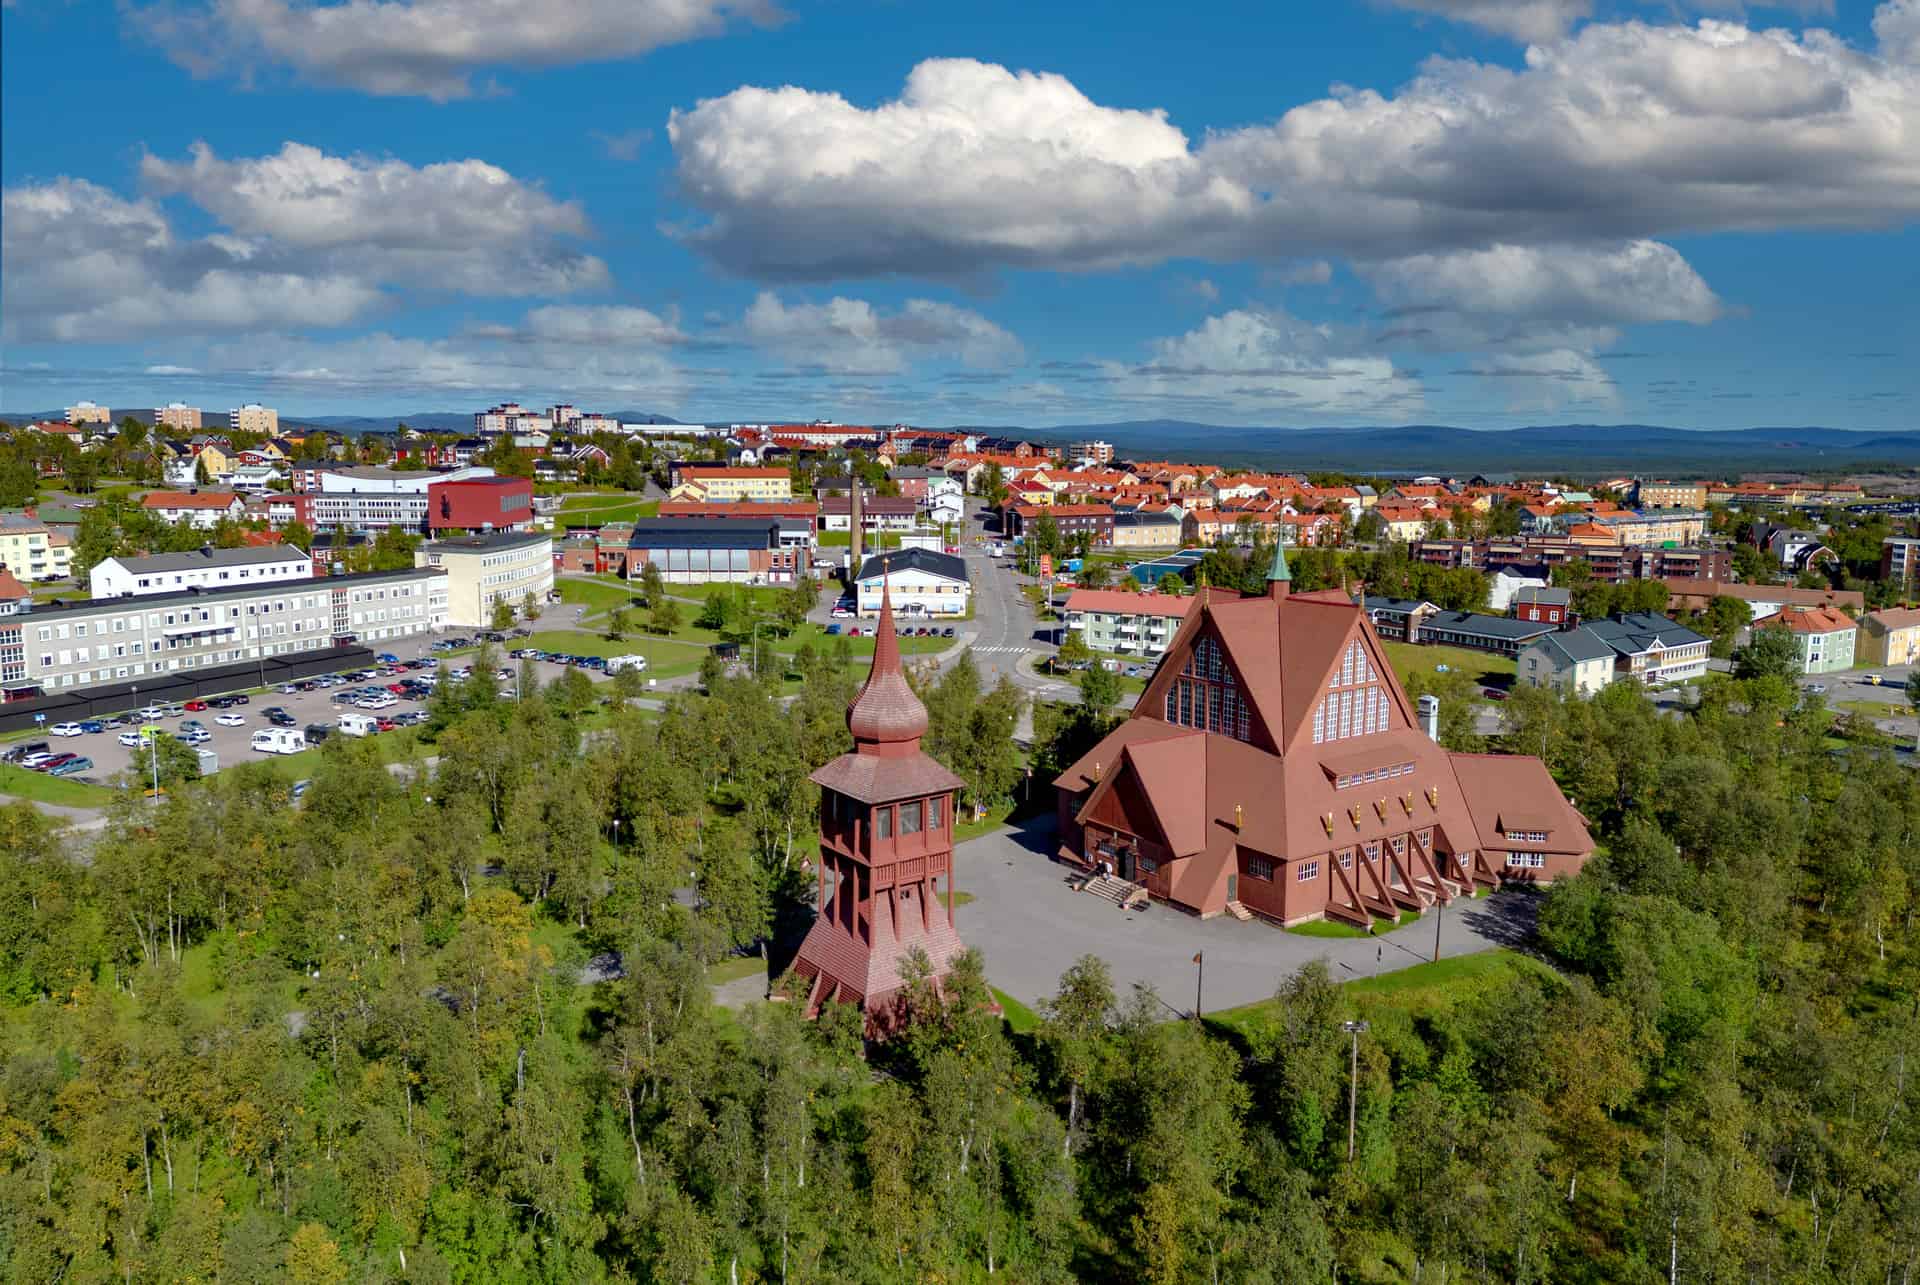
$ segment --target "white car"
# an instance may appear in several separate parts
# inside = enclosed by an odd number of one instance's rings
[[[141,719],[150,721],[162,719],[167,716],[167,707],[159,704],[150,704],[138,710],[138,715]]]
[[[70,737],[82,735],[84,730],[78,722],[63,722],[53,726],[50,730],[51,736]]]
[[[236,712],[227,712],[216,717],[214,721],[218,725],[232,727],[240,727],[246,724],[246,717]]]
[[[148,738],[142,733],[135,731],[126,731],[119,734],[117,741],[122,746],[132,748],[144,748],[148,743]]]
[[[55,752],[48,750],[41,750],[25,755],[20,761],[22,766],[32,768],[55,757]]]

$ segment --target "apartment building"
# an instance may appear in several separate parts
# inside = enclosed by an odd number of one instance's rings
[[[1801,673],[1819,674],[1843,671],[1854,667],[1858,628],[1853,618],[1830,606],[1804,607],[1789,606],[1755,624],[1755,629],[1776,628],[1786,630],[1793,639]]]
[[[1891,536],[1883,540],[1880,571],[1881,579],[1890,583],[1912,584],[1920,580],[1920,538]]]
[[[1411,546],[1411,555],[1422,562],[1450,568],[1469,567],[1480,569],[1509,564],[1557,566],[1576,560],[1587,562],[1595,579],[1608,584],[1630,579],[1681,577],[1725,582],[1733,577],[1730,550],[1698,546],[1678,547],[1600,544],[1579,541],[1563,536],[1518,536],[1483,540],[1425,539]]]
[[[1648,686],[1697,678],[1705,673],[1710,645],[1708,638],[1665,617],[1650,613],[1623,613],[1582,626],[1580,630],[1608,645],[1615,652],[1615,671],[1618,678],[1631,678]]]
[[[261,433],[271,437],[279,432],[278,410],[255,403],[249,403],[228,412],[228,425],[231,430]]]
[[[1071,443],[1063,450],[1063,456],[1067,461],[1077,463],[1085,460],[1103,466],[1112,462],[1115,457],[1115,448],[1111,443],[1103,440],[1091,440]]]
[[[791,475],[786,468],[737,468],[720,465],[687,465],[673,465],[671,498],[701,501],[780,500],[792,498]]]
[[[192,407],[183,403],[175,402],[155,409],[152,413],[153,422],[156,427],[165,427],[183,431],[198,430],[202,427],[202,413],[198,407]]]
[[[1063,538],[1070,539],[1081,534],[1089,535],[1095,545],[1111,545],[1113,538],[1114,510],[1107,504],[1060,504],[1044,505],[1018,504],[1007,509],[1003,524],[1008,535],[1024,538],[1034,523],[1044,516],[1050,518]]]
[[[489,625],[496,602],[504,601],[517,611],[529,593],[541,603],[554,591],[554,558],[552,537],[542,533],[497,532],[489,534],[454,537],[429,542],[416,555],[416,565],[445,572],[447,583],[447,621],[454,627],[479,628]]]
[[[314,565],[310,554],[288,545],[274,545],[216,549],[209,545],[195,551],[134,557],[109,557],[96,564],[90,572],[90,591],[95,598],[146,596],[192,589],[213,590],[257,584],[311,579]]]
[[[1641,480],[1634,485],[1634,504],[1641,509],[1703,509],[1708,501],[1708,485],[1703,482],[1682,482]]]
[[[1066,629],[1081,632],[1088,646],[1100,652],[1157,658],[1166,650],[1195,601],[1193,597],[1155,593],[1128,593],[1112,590],[1076,589],[1068,598],[1064,606]]]
[[[358,642],[376,642],[421,634],[446,626],[446,574],[433,569],[414,569],[207,590],[191,589],[142,597],[98,599],[27,607],[18,614],[25,655],[25,678],[49,693],[201,668],[210,668]]]
[[[65,537],[56,534],[45,524],[29,513],[19,514],[0,514],[0,565],[24,581],[43,581],[63,578],[71,573],[71,546]]]
[[[65,420],[67,424],[75,426],[90,424],[111,425],[111,414],[110,409],[87,400],[83,400],[65,410]]]
[[[1858,663],[1866,665],[1920,665],[1920,608],[1897,608],[1870,613],[1861,620],[1856,649]]]

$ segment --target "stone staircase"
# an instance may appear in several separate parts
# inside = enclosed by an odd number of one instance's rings
[[[1079,890],[1111,903],[1122,909],[1133,909],[1145,906],[1149,900],[1149,895],[1145,886],[1103,874],[1097,874],[1084,881]]]
[[[1251,921],[1254,917],[1250,910],[1237,900],[1229,900],[1225,906],[1226,912],[1237,920],[1243,922]]]

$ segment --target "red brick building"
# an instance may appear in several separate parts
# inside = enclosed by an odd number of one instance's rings
[[[791,967],[809,983],[808,1015],[830,1001],[853,1003],[864,1008],[871,1033],[882,1034],[894,1028],[903,987],[901,966],[913,948],[923,950],[940,978],[964,948],[953,923],[950,895],[943,907],[939,892],[952,890],[954,804],[963,782],[919,748],[929,717],[902,672],[890,599],[883,595],[873,668],[847,715],[856,748],[815,771],[810,778],[821,787],[817,917]]]
[[[1043,516],[1051,517],[1062,537],[1071,538],[1082,533],[1090,534],[1096,545],[1109,545],[1112,541],[1114,512],[1107,504],[1069,504],[1035,505],[1015,504],[1007,509],[1003,526],[1008,536],[1023,537],[1033,523]]]
[[[427,487],[429,531],[437,533],[444,530],[487,531],[515,531],[530,528],[533,518],[533,487],[530,479],[508,476],[494,476],[432,483]]]
[[[1420,729],[1416,714],[1362,608],[1336,590],[1292,595],[1283,553],[1277,551],[1266,597],[1221,601],[1202,590],[1129,719],[1055,781],[1063,860],[1142,884],[1152,897],[1202,916],[1249,912],[1283,924],[1330,917],[1361,925],[1445,903],[1467,889],[1515,879],[1542,883],[1575,873],[1594,849],[1584,823],[1537,758],[1449,753]]]

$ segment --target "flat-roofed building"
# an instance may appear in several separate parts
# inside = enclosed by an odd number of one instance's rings
[[[276,582],[221,589],[191,589],[148,596],[82,600],[29,608],[18,615],[25,652],[26,678],[48,692],[136,680],[143,676],[226,666],[267,657],[412,636],[445,627],[445,574],[419,567],[398,571]]]
[[[199,430],[202,426],[202,414],[200,408],[176,402],[155,409],[152,413],[155,426],[172,428],[178,430]]]
[[[83,400],[65,409],[65,419],[68,424],[77,426],[89,424],[111,425],[111,413],[110,409],[87,400]]]
[[[71,544],[31,513],[0,513],[0,564],[22,581],[44,581],[64,578],[71,573]]]
[[[151,595],[195,589],[209,590],[312,578],[313,562],[311,555],[288,544],[217,549],[209,545],[194,551],[133,557],[109,557],[96,564],[89,573],[89,590],[95,598]]]
[[[642,579],[646,565],[653,564],[668,583],[792,583],[802,569],[804,551],[783,546],[781,518],[647,518],[636,522],[628,542],[627,574],[630,581]]]
[[[230,410],[227,417],[229,429],[273,436],[279,432],[278,410],[256,403],[249,403]]]
[[[497,532],[489,534],[459,536],[431,541],[415,553],[416,565],[445,572],[447,579],[447,622],[454,627],[485,628],[491,623],[496,603],[503,602],[518,613],[529,596],[542,605],[554,589],[554,555],[552,538],[545,533]]]

